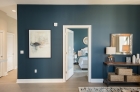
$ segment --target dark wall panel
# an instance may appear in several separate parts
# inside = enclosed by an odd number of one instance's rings
[[[26,54],[20,55],[18,51],[18,79],[30,79],[35,78],[33,79],[54,78],[63,78],[63,25],[92,25],[92,61],[91,65],[92,69],[92,73],[91,77],[94,78],[103,78],[103,63],[107,55],[105,53],[105,48],[110,45],[110,34],[115,33],[132,33],[134,38],[133,39],[133,54],[140,53],[140,42],[137,40],[140,39],[139,33],[140,27],[140,6],[138,5],[19,5],[17,6],[18,24],[18,50],[19,50],[24,50]],[[41,59],[42,58],[34,59],[29,58],[29,49],[28,45],[29,35],[29,29],[42,30],[51,30],[51,49],[52,55],[51,53],[51,58]],[[117,61],[125,61],[125,55],[115,55],[116,62]],[[54,27],[53,25],[54,21],[58,23],[58,27]],[[34,69],[38,69],[38,73],[36,74],[34,73]]]

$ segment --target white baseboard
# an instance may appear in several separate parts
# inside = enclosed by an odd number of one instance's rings
[[[63,83],[64,82],[63,79],[17,79],[17,83]]]
[[[91,79],[91,83],[103,83],[103,79]]]

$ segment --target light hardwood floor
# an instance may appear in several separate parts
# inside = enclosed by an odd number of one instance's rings
[[[16,78],[16,70],[12,71],[11,71],[8,76],[0,78],[0,92],[79,92],[78,89],[78,87],[106,87],[106,85],[102,83],[88,83],[87,80],[87,75],[86,77],[87,73],[85,72],[76,72],[67,82],[63,83],[27,83],[29,84],[25,83],[18,84],[15,82]],[[129,86],[138,86],[140,85],[132,84],[134,85],[130,84],[116,84],[114,85],[110,85],[113,86],[121,86],[119,87],[126,86],[124,87]]]
[[[8,75],[0,78],[0,84],[3,83],[16,83],[17,75],[17,70],[13,70],[9,72],[8,71]]]

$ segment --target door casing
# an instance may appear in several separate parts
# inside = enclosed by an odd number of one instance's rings
[[[91,82],[91,55],[92,57],[91,53],[92,49],[91,51],[91,25],[63,25],[63,82],[66,82],[66,60],[65,62],[66,58],[66,49],[65,51],[66,45],[66,39],[65,41],[66,37],[66,35],[65,37],[66,33],[65,30],[69,28],[71,28],[80,29],[78,28],[83,29],[81,28],[86,29],[87,27],[88,31],[88,82]]]

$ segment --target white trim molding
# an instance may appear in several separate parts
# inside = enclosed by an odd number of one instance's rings
[[[91,82],[91,56],[92,58],[91,51],[92,51],[91,46],[91,37],[92,33],[91,28],[93,26],[89,25],[63,25],[63,82],[66,82],[66,58],[65,51],[66,53],[65,49],[66,45],[66,39],[65,41],[66,36],[64,35],[66,35],[65,30],[68,28],[73,28],[78,29],[85,28],[83,29],[87,28],[88,30],[88,82]]]
[[[91,83],[103,83],[103,79],[91,79]]]
[[[17,82],[15,83],[63,83],[63,79],[17,79]]]

